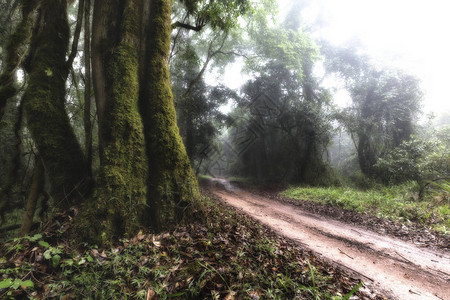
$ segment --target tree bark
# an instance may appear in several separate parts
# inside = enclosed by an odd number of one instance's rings
[[[0,76],[0,122],[3,117],[7,101],[16,95],[17,89],[14,85],[14,75],[16,70],[20,65],[25,55],[26,54],[21,52],[21,47],[29,42],[31,35],[31,30],[33,26],[34,20],[32,13],[37,4],[36,1],[28,0],[22,0],[22,18],[20,22],[17,26],[14,33],[10,36],[6,46],[6,54],[3,72]]]
[[[67,4],[65,0],[49,0],[41,3],[38,20],[33,34],[30,52],[29,73],[28,85],[23,97],[23,104],[27,119],[28,128],[42,158],[46,171],[50,177],[51,187],[50,193],[57,207],[66,208],[74,203],[81,201],[87,192],[88,188],[85,179],[86,172],[84,158],[81,148],[77,140],[65,109],[65,76],[68,72],[68,67],[65,60],[69,41],[69,29],[66,10]]]
[[[84,106],[84,122],[85,144],[86,166],[89,176],[92,176],[92,133],[91,110],[91,60],[90,41],[91,37],[90,28],[90,24],[91,0],[85,0],[85,4],[84,35],[84,57],[85,75]]]
[[[96,92],[100,91],[100,97],[97,101],[101,109],[100,132],[103,150],[100,155],[101,163],[98,185],[95,194],[95,201],[89,204],[86,229],[91,230],[90,237],[103,243],[107,243],[124,236],[131,236],[139,227],[146,200],[145,196],[147,173],[147,165],[145,154],[143,127],[137,104],[139,91],[138,73],[139,25],[141,0],[116,0],[114,1],[96,1],[94,11],[105,13],[107,17],[102,24],[96,23],[97,27],[105,25],[112,26],[117,25],[114,30],[96,27],[95,31],[106,33],[103,37],[109,37],[108,45],[110,48],[96,44],[97,58],[102,57],[102,61],[97,61],[93,66],[93,72],[96,76]],[[97,85],[102,82],[102,86]]]
[[[44,185],[44,167],[40,158],[38,154],[35,157],[35,168],[29,193],[24,213],[22,219],[22,224],[20,229],[19,236],[23,236],[29,233],[32,226],[37,203],[39,196],[43,189]]]
[[[95,1],[94,5],[93,14],[91,46],[92,74],[94,92],[97,109],[97,113],[99,128],[99,149],[100,161],[102,164],[103,152],[103,127],[105,106],[106,100],[107,102],[106,76],[108,72],[105,62],[109,60],[109,57],[114,46],[117,42],[117,38],[118,24],[116,23],[118,18],[119,2],[118,0],[112,1]]]
[[[149,170],[149,176],[147,198],[149,220],[146,221],[154,230],[159,231],[167,228],[179,222],[194,210],[196,201],[199,197],[198,184],[190,165],[189,159],[182,141],[176,121],[176,115],[170,83],[168,62],[170,47],[171,19],[171,1],[161,0],[152,0],[149,5],[149,12],[144,21],[145,26],[143,30],[145,43],[144,51],[141,55],[140,90],[139,105],[144,125],[144,131]]]

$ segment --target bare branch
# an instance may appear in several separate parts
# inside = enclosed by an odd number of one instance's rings
[[[247,59],[248,58],[250,58],[245,54],[244,54],[232,51],[225,52],[223,51],[215,51],[219,54],[226,55],[231,55],[243,57]]]
[[[219,53],[223,47],[226,40],[229,34],[225,34],[218,49],[212,52],[212,48],[215,42],[219,37],[219,35],[216,35],[211,41],[209,45],[208,52],[208,54],[205,62],[204,63],[202,68],[195,78],[191,81],[185,93],[184,92],[184,96],[187,96],[191,91],[195,84],[200,80],[207,68],[212,58]]]

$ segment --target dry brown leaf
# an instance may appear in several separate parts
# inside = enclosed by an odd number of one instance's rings
[[[152,288],[148,288],[146,298],[146,300],[152,300],[157,299],[157,296],[155,292]]]

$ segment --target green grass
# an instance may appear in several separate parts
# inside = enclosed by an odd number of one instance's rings
[[[196,177],[200,180],[209,180],[213,178],[211,175],[201,174],[200,174]]]
[[[442,193],[429,195],[422,201],[416,199],[412,184],[406,184],[400,186],[382,187],[374,188],[364,191],[346,187],[292,187],[281,193],[283,196],[303,201],[310,201],[340,207],[349,210],[367,213],[374,216],[406,222],[413,222],[429,226],[443,233],[449,233],[450,229],[450,205],[448,201],[448,196]]]

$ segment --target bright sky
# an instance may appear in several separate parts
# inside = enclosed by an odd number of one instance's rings
[[[302,20],[307,24],[311,24],[317,21],[321,21],[319,29],[315,32],[315,36],[328,40],[333,44],[343,46],[354,40],[359,40],[367,54],[386,65],[400,68],[420,78],[425,95],[424,103],[426,110],[440,111],[445,110],[450,111],[450,94],[448,90],[450,83],[450,19],[448,15],[450,11],[450,1],[443,0],[314,0],[309,0],[307,7],[302,15]],[[285,12],[290,5],[291,0],[279,0],[281,12]]]
[[[420,78],[422,82],[422,88],[425,94],[424,103],[424,112],[450,112],[450,16],[450,1],[445,0],[302,0],[307,4],[301,16],[301,20],[309,27],[315,24],[314,31],[314,38],[325,39],[338,46],[344,46],[358,40],[365,52],[376,61],[384,65],[401,69]],[[243,62],[238,62],[227,68],[223,78],[225,83],[232,88],[237,88],[249,78],[239,72]],[[281,13],[280,22],[289,10],[295,0],[278,0]],[[335,97],[338,103],[342,104],[346,102],[346,93],[339,90]]]

